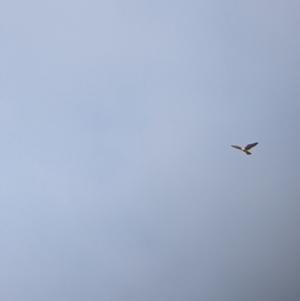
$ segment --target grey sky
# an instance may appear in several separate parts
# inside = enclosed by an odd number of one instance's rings
[[[300,300],[300,238],[299,234],[300,194],[300,139],[300,38],[300,1],[255,0],[235,1],[140,1],[88,0],[38,1],[2,0],[0,6],[0,130],[1,144],[0,177],[0,299],[4,301],[99,301],[153,301],[205,300],[210,301],[296,301]],[[255,141],[260,142],[250,157],[232,148],[231,144],[245,145]]]

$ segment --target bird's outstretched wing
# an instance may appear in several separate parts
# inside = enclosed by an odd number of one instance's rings
[[[244,148],[247,150],[249,150],[254,147],[259,143],[257,142],[249,144]]]
[[[230,145],[233,147],[237,149],[240,149],[241,151],[242,147],[235,145]]]

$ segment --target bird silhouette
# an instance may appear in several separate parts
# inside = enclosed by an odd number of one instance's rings
[[[259,143],[257,142],[249,144],[244,147],[242,147],[235,145],[231,145],[231,146],[244,152],[248,155],[251,155],[251,152],[249,150],[254,147]]]

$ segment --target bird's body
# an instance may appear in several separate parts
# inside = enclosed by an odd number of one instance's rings
[[[253,143],[246,145],[248,146],[242,147],[235,145],[231,145],[231,146],[244,152],[248,155],[251,155],[251,153],[252,152],[248,151],[259,143],[257,142]]]

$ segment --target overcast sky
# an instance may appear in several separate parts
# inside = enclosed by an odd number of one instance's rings
[[[2,0],[0,6],[0,126],[1,149],[0,170],[0,299],[4,301],[229,301],[300,301],[300,18],[300,2],[296,0],[197,1],[193,0],[73,0]],[[259,141],[250,157],[230,146],[234,144],[244,145]]]

